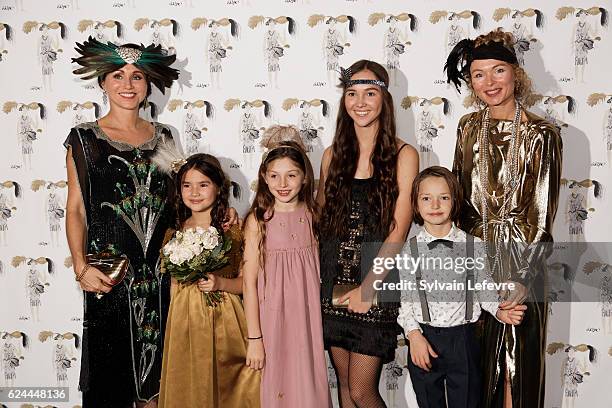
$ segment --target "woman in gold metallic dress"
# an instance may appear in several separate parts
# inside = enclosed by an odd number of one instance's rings
[[[562,142],[555,126],[521,107],[520,100],[530,93],[530,80],[518,63],[512,46],[515,42],[510,33],[494,31],[473,40],[463,40],[451,51],[445,66],[449,83],[453,82],[458,89],[464,81],[472,92],[472,97],[483,109],[462,117],[459,123],[453,169],[463,188],[465,200],[460,221],[461,228],[486,242],[493,278],[499,282],[516,282],[516,289],[508,293],[502,308],[524,303],[528,306],[522,326],[503,325],[486,315],[482,326],[483,407],[543,407],[544,403],[546,330],[548,311],[545,288],[547,283],[545,260],[552,243],[552,225],[558,205],[562,152]]]

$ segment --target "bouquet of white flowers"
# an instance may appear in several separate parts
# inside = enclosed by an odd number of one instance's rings
[[[199,227],[176,232],[174,236],[162,249],[162,261],[165,268],[179,283],[186,284],[194,283],[200,279],[208,279],[207,274],[223,267],[228,264],[229,260],[227,254],[231,248],[232,244],[231,238],[218,232],[216,228],[211,226],[207,229]],[[208,306],[216,306],[223,298],[222,293],[218,292],[203,293]]]

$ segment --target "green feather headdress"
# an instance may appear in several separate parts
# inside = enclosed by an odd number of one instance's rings
[[[81,56],[77,58],[72,58],[72,61],[82,66],[72,72],[77,75],[83,75],[82,79],[90,79],[103,76],[119,69],[127,64],[132,64],[142,71],[150,82],[154,84],[161,92],[165,94],[165,88],[171,87],[173,81],[178,79],[179,71],[170,67],[176,59],[176,55],[163,55],[161,45],[138,46],[134,44],[127,44],[119,46],[109,42],[105,44],[90,36],[83,44],[77,43],[75,49]]]

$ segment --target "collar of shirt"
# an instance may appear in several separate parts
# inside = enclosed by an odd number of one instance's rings
[[[457,227],[453,222],[451,228],[449,232],[446,236],[442,237],[436,237],[431,234],[426,230],[425,226],[422,226],[416,237],[418,242],[427,243],[437,239],[445,239],[454,242],[466,242],[466,233]]]

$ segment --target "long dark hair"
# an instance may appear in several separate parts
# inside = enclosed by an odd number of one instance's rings
[[[260,260],[263,264],[263,257],[266,234],[266,222],[273,218],[275,200],[265,180],[265,175],[271,163],[276,160],[284,158],[288,158],[298,166],[305,175],[305,180],[298,196],[298,200],[304,203],[307,209],[313,216],[313,234],[318,235],[317,207],[314,197],[314,173],[310,162],[304,150],[298,143],[291,141],[282,141],[274,148],[269,152],[260,165],[258,173],[258,179],[255,197],[250,207],[249,214],[253,214],[258,226],[262,238],[258,244],[260,255]]]
[[[335,134],[331,148],[332,155],[324,187],[325,203],[322,213],[321,224],[322,235],[340,237],[346,233],[346,221],[350,213],[351,183],[355,175],[360,152],[353,121],[345,108],[345,94],[343,94],[339,106]],[[396,129],[392,96],[385,87],[381,89],[383,102],[379,119],[379,127],[373,152],[370,158],[373,170],[372,177],[374,182],[368,196],[368,205],[376,226],[376,231],[387,235],[394,226],[393,215],[399,191],[396,174],[397,152]],[[359,60],[349,68],[354,73],[365,70],[370,71],[388,86],[389,78],[387,71],[378,63],[366,60]]]
[[[222,225],[226,220],[227,209],[229,208],[229,200],[230,188],[233,187],[234,197],[238,197],[239,193],[237,186],[229,180],[223,171],[220,163],[217,158],[209,154],[199,153],[190,156],[175,176],[176,188],[176,229],[181,230],[184,226],[185,221],[191,216],[191,211],[184,203],[182,199],[182,185],[187,171],[194,169],[198,171],[210,179],[218,189],[218,194],[211,210],[211,226],[215,227],[220,233],[222,230]]]

